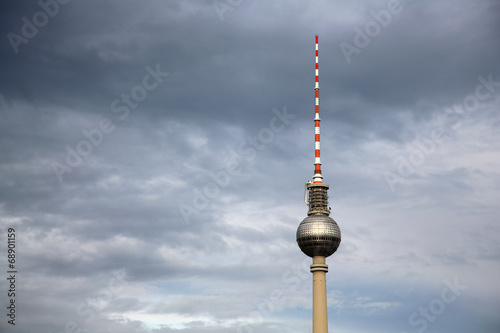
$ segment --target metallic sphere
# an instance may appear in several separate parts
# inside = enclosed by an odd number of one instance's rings
[[[311,257],[316,256],[323,256],[327,257],[333,254],[339,246],[341,241],[341,232],[336,222],[331,217],[324,215],[312,215],[305,218],[300,224],[297,230],[296,237],[297,242],[302,252]]]

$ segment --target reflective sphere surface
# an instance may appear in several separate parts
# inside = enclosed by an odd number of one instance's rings
[[[341,234],[340,229],[335,221],[331,217],[324,215],[312,215],[305,218],[300,224],[297,230],[296,237],[297,242],[302,252],[311,257],[316,256],[323,256],[327,257],[333,254],[339,247],[341,240]]]

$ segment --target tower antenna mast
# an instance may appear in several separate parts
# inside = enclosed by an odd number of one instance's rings
[[[321,120],[319,116],[319,89],[320,91],[319,82],[319,66],[318,42],[319,36],[315,34],[315,51],[316,53],[315,60],[316,58],[315,69],[315,116],[314,120],[315,124],[315,169],[313,179],[313,183],[322,183],[323,176],[321,171],[320,150],[320,122]]]

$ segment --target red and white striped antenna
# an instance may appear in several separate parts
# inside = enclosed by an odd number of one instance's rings
[[[323,176],[321,171],[320,150],[320,128],[319,105],[319,73],[318,50],[318,40],[319,36],[315,35],[316,54],[315,77],[315,116],[314,120],[315,124],[315,169],[313,179],[313,183],[322,183]]]

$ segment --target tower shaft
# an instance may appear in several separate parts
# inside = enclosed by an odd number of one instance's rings
[[[313,256],[313,263],[310,267],[311,272],[313,275],[313,333],[328,333],[327,299],[326,284],[326,274],[328,271],[328,267],[325,262],[326,260],[325,256]]]

